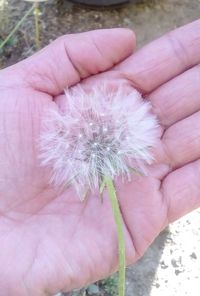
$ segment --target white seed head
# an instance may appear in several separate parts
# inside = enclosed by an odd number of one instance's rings
[[[63,114],[58,110],[49,112],[44,121],[44,125],[40,140],[40,153],[41,165],[52,167],[52,175],[51,182],[58,186],[62,186],[70,181],[75,187],[79,194],[83,194],[88,188],[92,190],[100,187],[104,176],[108,176],[114,179],[119,176],[126,176],[130,179],[130,166],[136,170],[144,172],[145,168],[145,164],[151,164],[153,159],[150,149],[155,144],[159,134],[157,121],[155,117],[151,112],[151,106],[149,102],[144,101],[139,93],[135,90],[127,94],[121,86],[117,91],[109,91],[102,87],[95,87],[89,93],[84,91],[81,87],[75,87],[71,90],[66,91],[66,97],[67,111]]]

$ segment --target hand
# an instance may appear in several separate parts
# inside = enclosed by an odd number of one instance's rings
[[[112,249],[116,248],[114,225],[105,236],[110,236],[104,247],[105,232],[102,228],[102,235],[98,235],[102,220],[97,213],[99,206],[98,200],[91,200],[88,204],[80,202],[78,198],[70,195],[70,190],[58,196],[57,192],[50,186],[48,172],[40,166],[38,159],[38,141],[41,128],[41,123],[45,111],[56,106],[56,102],[66,86],[70,86],[91,75],[109,69],[132,53],[134,44],[134,36],[131,31],[122,29],[105,30],[62,37],[32,57],[0,72],[0,133],[1,137],[0,146],[0,242],[1,246],[0,257],[0,295],[13,296],[13,295],[28,296],[52,295],[62,290],[67,290],[84,284],[89,280],[93,280],[109,272],[110,263],[92,275],[92,269],[96,270],[96,264],[101,265],[102,256],[108,254],[110,262]],[[101,215],[104,215],[105,222],[112,219],[105,203],[101,210]],[[105,254],[101,253],[101,248],[105,248]]]
[[[0,262],[0,287],[3,295],[44,295],[72,289],[105,276],[117,268],[117,241],[114,222],[109,201],[105,195],[103,204],[96,198],[91,196],[84,204],[72,195],[70,189],[58,196],[53,188],[48,185],[48,173],[38,164],[36,140],[39,134],[42,117],[46,109],[53,108],[65,86],[73,85],[81,79],[109,68],[132,52],[133,37],[129,31],[113,33],[106,36],[102,33],[92,33],[77,35],[58,41],[31,58],[1,72],[0,87],[1,95],[0,114],[0,129],[2,137],[0,144],[0,195],[0,239],[1,243]],[[127,263],[132,263],[140,257],[153,240],[167,224],[200,205],[199,190],[199,154],[198,127],[198,112],[200,101],[198,92],[199,84],[198,64],[200,60],[200,22],[196,22],[171,33],[148,45],[110,71],[85,80],[83,84],[90,85],[91,81],[100,82],[105,77],[113,83],[123,82],[130,87],[135,86],[151,100],[155,112],[159,117],[163,130],[162,140],[155,152],[157,162],[152,166],[150,176],[137,178],[131,183],[121,185],[118,190],[124,221],[127,249]],[[66,59],[66,49],[70,59]],[[109,46],[106,45],[109,38]]]

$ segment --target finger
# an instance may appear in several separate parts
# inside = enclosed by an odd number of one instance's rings
[[[138,89],[147,94],[162,84],[193,66],[197,65],[200,61],[200,19],[194,22],[173,31],[160,38],[145,46],[118,66],[115,68],[120,72],[122,76],[126,78]]]
[[[18,64],[17,67],[23,69],[24,77],[23,77],[28,84],[40,91],[46,92],[52,95],[57,95],[63,91],[63,89],[77,83],[82,79],[94,74],[107,70],[132,53],[135,41],[134,33],[127,29],[110,29],[106,30],[99,30],[76,34],[68,35],[61,37],[31,57]]]
[[[199,207],[200,205],[200,184],[199,180],[200,170],[200,160],[198,160],[170,173],[165,179],[162,184],[161,190],[164,196],[164,200],[165,200],[168,206],[168,222],[170,223],[176,220],[186,214]]]
[[[162,147],[158,153],[158,157],[156,157],[157,161],[163,162],[169,165],[173,168],[177,168],[182,166],[188,163],[198,159],[200,156],[200,112],[198,112],[183,120],[178,122],[167,129],[164,133],[162,139]]]
[[[198,65],[180,75],[175,78],[164,84],[158,88],[148,96],[153,106],[154,110],[163,126],[168,127],[176,122],[185,118],[200,110],[200,66]]]

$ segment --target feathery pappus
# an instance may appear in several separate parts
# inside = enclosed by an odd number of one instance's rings
[[[142,98],[140,93],[134,89],[130,92],[125,92],[121,86],[116,90],[109,90],[105,87],[93,87],[89,92],[84,90],[81,86],[77,86],[65,91],[66,97],[67,112],[63,112],[55,110],[49,112],[44,120],[43,130],[40,139],[40,157],[42,165],[51,167],[52,171],[52,176],[50,182],[60,187],[68,183],[74,186],[80,197],[88,190],[92,191],[100,188],[104,176],[109,176],[113,181],[116,177],[121,176],[130,180],[131,174],[136,170],[145,174],[145,165],[150,165],[153,161],[153,157],[150,148],[155,145],[158,135],[158,123],[156,118],[151,111],[151,104]]]

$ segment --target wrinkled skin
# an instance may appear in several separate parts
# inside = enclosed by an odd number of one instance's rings
[[[122,29],[98,31],[62,37],[32,57],[0,72],[0,225],[0,295],[38,296],[55,294],[60,291],[67,291],[106,276],[117,269],[117,238],[110,204],[105,191],[103,204],[97,196],[90,196],[85,203],[80,202],[73,190],[69,188],[64,192],[59,192],[48,183],[50,173],[48,168],[41,168],[39,164],[37,140],[41,129],[41,122],[46,110],[62,105],[63,98],[62,93],[64,87],[73,85],[81,81],[86,88],[105,79],[112,85],[121,84],[128,88],[135,87],[151,102],[161,124],[161,138],[155,150],[155,164],[151,167],[149,177],[135,177],[131,183],[117,185],[117,191],[123,216],[127,257],[127,264],[132,263],[142,256],[149,245],[166,225],[198,207],[200,203],[200,184],[199,180],[200,158],[200,67],[200,21],[197,21],[164,36],[132,54],[135,38],[131,31]]]

